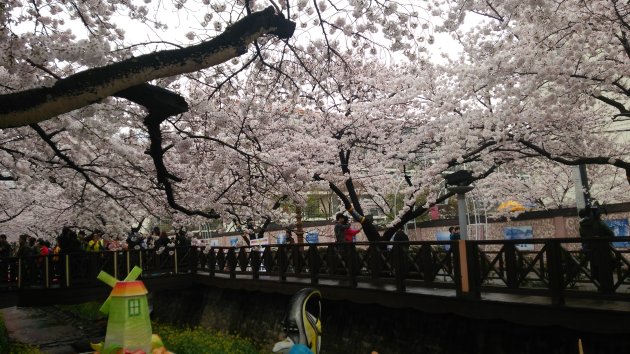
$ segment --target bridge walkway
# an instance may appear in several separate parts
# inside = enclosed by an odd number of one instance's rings
[[[630,308],[630,289],[629,254],[627,249],[601,239],[538,239],[534,240],[406,242],[338,244],[268,245],[264,247],[216,248],[202,250],[197,248],[175,249],[164,252],[153,250],[71,254],[55,258],[5,259],[0,279],[7,281],[0,285],[0,306],[36,306],[57,303],[75,303],[105,299],[110,289],[94,279],[99,270],[104,270],[121,279],[136,265],[143,269],[143,279],[149,291],[176,290],[201,285],[214,287],[290,294],[305,286],[319,287],[326,299],[372,304],[395,308],[413,308],[427,312],[452,313],[475,318],[500,318],[519,323],[539,325],[556,325],[588,331],[612,333],[630,333],[630,323],[627,319]],[[581,250],[581,244],[587,242],[600,253],[585,254]]]

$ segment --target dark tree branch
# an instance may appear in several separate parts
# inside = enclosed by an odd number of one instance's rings
[[[265,220],[262,225],[258,232],[257,238],[262,238],[267,230],[267,229],[271,222],[271,217],[269,216],[265,216]],[[272,210],[277,210],[281,205],[282,201],[286,199],[288,195],[283,195],[276,201],[272,207]]]
[[[164,161],[165,150],[162,146],[162,137],[160,126],[168,117],[183,113],[188,111],[188,105],[184,98],[177,94],[157,86],[146,84],[141,84],[116,93],[116,96],[127,99],[143,106],[147,109],[148,114],[144,119],[144,123],[147,129],[150,140],[150,145],[148,151],[153,160],[156,171],[156,175],[158,183],[163,189],[166,195],[168,204],[170,207],[189,216],[196,215],[208,218],[217,218],[220,216],[213,211],[209,212],[199,210],[193,210],[180,205],[176,200],[174,187],[171,181],[179,182],[181,180],[168,171]]]
[[[51,87],[42,87],[8,94],[0,95],[0,129],[27,125],[43,121],[64,113],[86,106],[126,89],[154,79],[193,72],[222,63],[246,52],[247,45],[264,35],[269,34],[285,39],[291,37],[295,29],[295,23],[284,18],[282,14],[277,14],[272,6],[262,11],[246,16],[229,27],[223,33],[209,41],[185,48],[161,51],[135,57],[102,67],[89,69],[59,80]]]
[[[558,162],[562,164],[572,166],[584,164],[607,165],[611,165],[623,169],[625,172],[628,183],[630,184],[630,163],[627,162],[620,159],[602,156],[590,157],[577,157],[572,159],[554,155],[542,147],[528,141],[522,139],[518,141],[528,148],[545,157],[550,160]]]
[[[30,203],[26,205],[16,213],[14,214],[10,214],[6,211],[4,211],[5,215],[7,215],[7,217],[2,219],[0,219],[0,224],[8,222],[14,219],[20,215],[25,211],[31,206],[33,205],[33,202]]]

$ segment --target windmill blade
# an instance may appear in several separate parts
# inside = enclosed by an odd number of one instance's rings
[[[137,280],[137,278],[141,275],[142,271],[142,270],[140,267],[136,266],[134,266],[127,276],[123,281],[132,281]]]
[[[113,288],[117,284],[118,280],[104,271],[102,271],[98,274],[97,278],[108,285]],[[134,266],[134,267],[125,278],[123,281],[133,281],[137,279],[142,273],[142,269],[138,266]],[[100,308],[99,307],[99,312],[105,315],[109,314],[109,310],[111,294],[104,302]]]
[[[97,279],[103,282],[113,288],[116,284],[118,281],[118,280],[109,274],[104,271],[102,271],[97,275]]]

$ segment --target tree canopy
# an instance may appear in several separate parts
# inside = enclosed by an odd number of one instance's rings
[[[547,2],[537,1],[305,1],[179,1],[154,3],[150,1],[16,1],[0,4],[0,198],[0,225],[17,234],[28,230],[43,234],[68,223],[83,226],[102,224],[119,232],[148,215],[170,215],[177,221],[193,218],[253,219],[264,223],[291,219],[282,203],[304,204],[312,191],[331,190],[360,222],[370,239],[388,238],[402,225],[425,212],[432,203],[445,200],[442,174],[463,167],[473,172],[477,196],[490,206],[499,200],[516,199],[543,207],[572,205],[570,165],[588,164],[597,186],[595,195],[604,202],[621,201],[628,191],[630,168],[627,138],[629,80],[628,4],[613,0]],[[385,213],[398,212],[384,232],[375,229],[360,201],[366,196]],[[458,49],[442,56],[435,45],[448,42]],[[403,207],[392,205],[389,195],[400,194]]]

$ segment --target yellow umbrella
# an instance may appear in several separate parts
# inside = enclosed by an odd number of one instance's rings
[[[510,212],[523,211],[527,210],[526,209],[523,205],[517,202],[512,200],[507,200],[509,201],[504,202],[499,205],[497,209],[500,210],[506,210]]]

